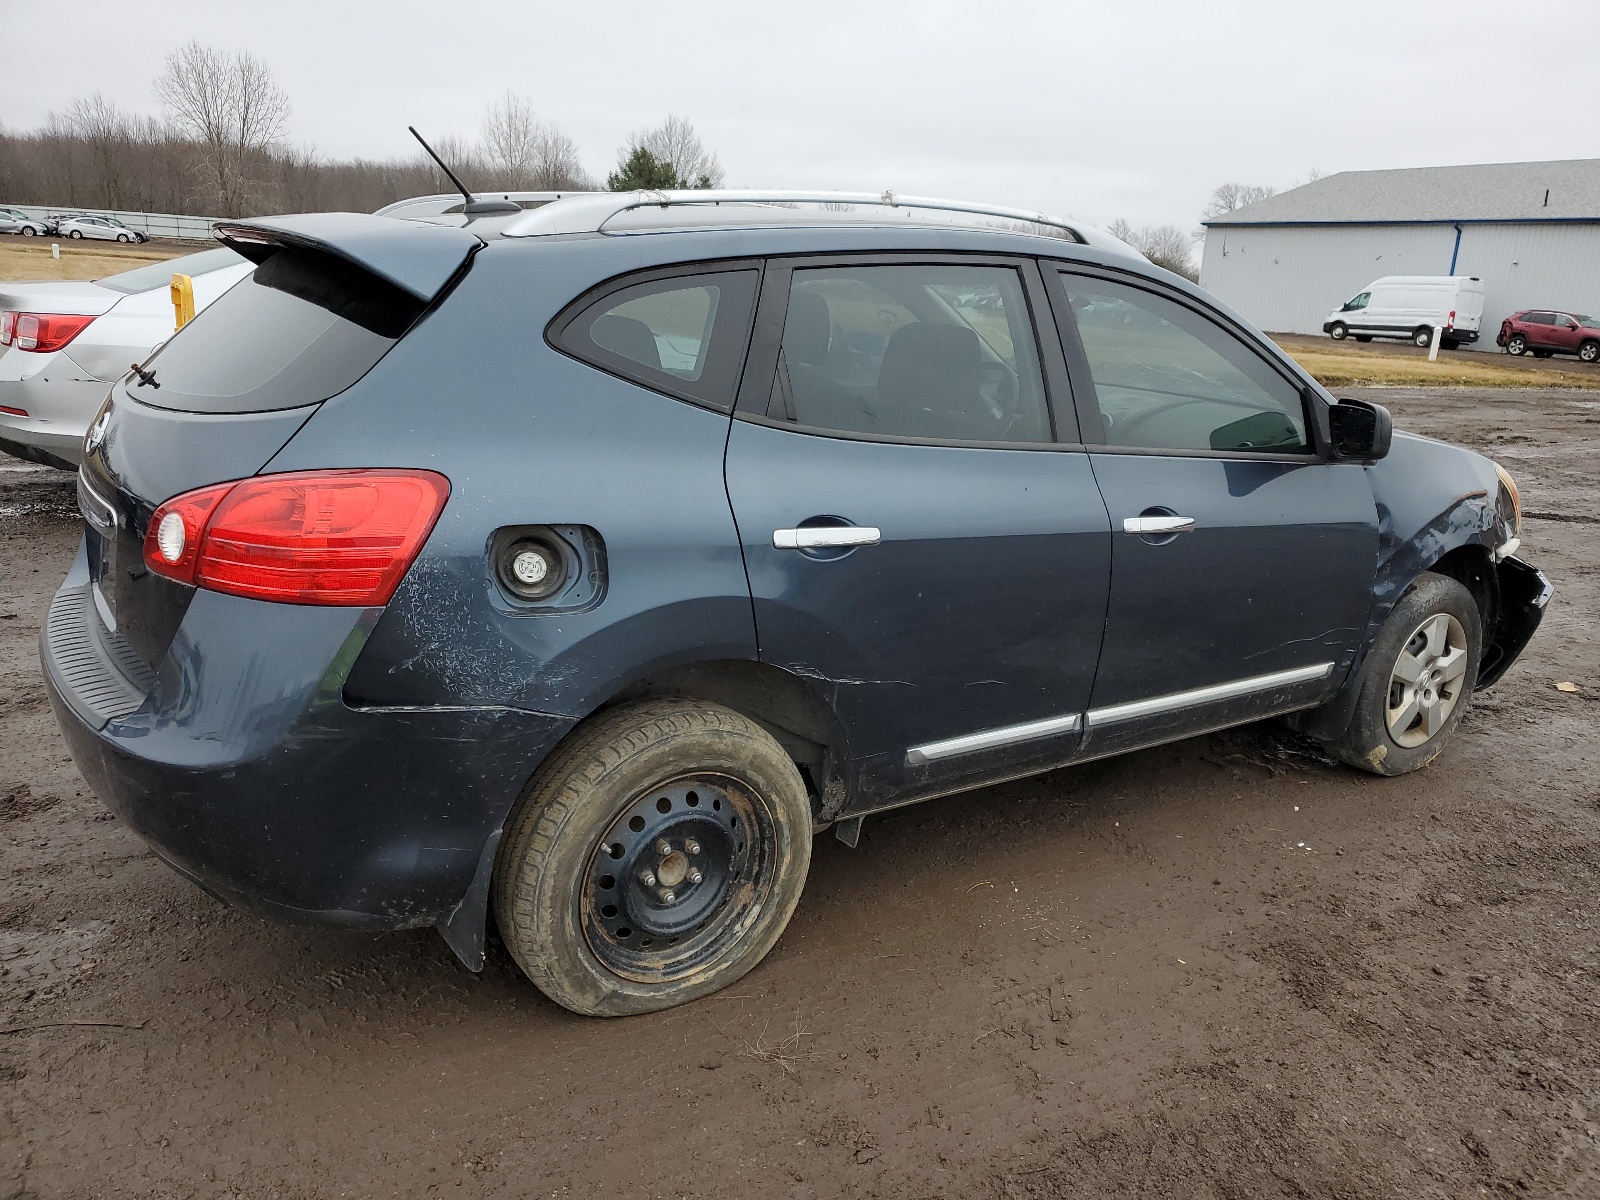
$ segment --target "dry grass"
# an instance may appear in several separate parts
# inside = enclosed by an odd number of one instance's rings
[[[1380,349],[1348,347],[1329,342],[1327,346],[1310,349],[1290,343],[1283,347],[1324,386],[1420,386],[1526,388],[1600,388],[1600,373],[1497,365],[1491,355],[1471,355],[1487,359],[1482,364],[1457,355],[1431,363],[1421,356],[1385,352]]]
[[[766,1026],[753,1042],[745,1041],[740,1052],[741,1056],[750,1058],[762,1063],[778,1067],[785,1074],[793,1074],[801,1062],[811,1058],[811,1053],[801,1049],[802,1040],[810,1034],[803,1022],[796,1018],[789,1034],[774,1043],[766,1040]]]
[[[36,281],[97,279],[206,248],[157,242],[125,246],[114,243],[82,242],[65,239],[0,237],[0,281]],[[51,251],[52,242],[60,246],[60,259],[53,258]]]

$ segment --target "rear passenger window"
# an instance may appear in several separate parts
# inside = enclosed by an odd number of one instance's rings
[[[1234,336],[1190,308],[1157,294],[1106,280],[1062,274],[1062,280],[1094,385],[1106,445],[1164,450],[1308,452],[1301,391]]]
[[[658,278],[611,291],[552,327],[552,341],[561,349],[593,365],[653,389],[725,411],[731,410],[746,343],[759,273],[752,269]]]
[[[1052,435],[1028,306],[1017,271],[1004,267],[948,265],[797,269],[792,274],[779,365],[768,416],[819,429],[884,436],[977,442],[1046,442]]]

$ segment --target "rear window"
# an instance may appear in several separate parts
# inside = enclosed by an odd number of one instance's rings
[[[412,295],[341,259],[316,251],[287,247],[272,254],[251,275],[210,304],[143,365],[150,382],[136,376],[129,385],[130,393],[144,404],[181,411],[227,413],[270,411],[320,402],[348,388],[377,363],[418,317],[424,305]]]
[[[195,278],[245,261],[241,256],[225,247],[167,260],[114,275],[96,281],[97,285],[129,295],[168,286],[173,274],[181,273]]]

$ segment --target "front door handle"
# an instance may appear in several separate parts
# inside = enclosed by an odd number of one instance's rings
[[[882,532],[876,527],[842,526],[813,526],[773,530],[772,543],[775,548],[786,549],[838,548],[880,544]]]
[[[1123,531],[1130,534],[1141,535],[1167,535],[1194,530],[1196,522],[1193,517],[1174,515],[1144,516],[1126,518],[1123,523]]]

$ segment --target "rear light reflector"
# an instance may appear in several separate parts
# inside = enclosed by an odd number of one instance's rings
[[[198,489],[166,501],[152,516],[144,542],[144,560],[153,573],[211,590],[263,600],[327,606],[378,606],[387,604],[432,529],[450,493],[447,478],[429,470],[316,470],[270,475]]]
[[[17,312],[4,315],[13,319],[10,327],[11,339],[18,349],[26,351],[51,352],[62,349],[76,337],[96,318],[92,315],[71,315]]]
[[[4,405],[0,405],[0,413],[22,417],[27,417],[30,415],[28,410],[16,407]]]

